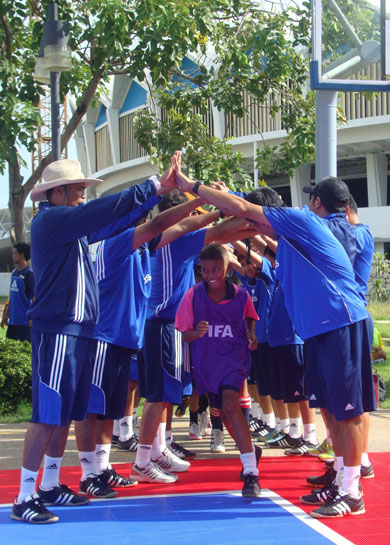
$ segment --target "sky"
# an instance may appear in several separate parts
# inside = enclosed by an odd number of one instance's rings
[[[2,176],[0,173],[0,209],[7,208],[8,206],[9,192],[8,183],[8,167]],[[31,174],[32,167],[32,163],[31,154],[24,150],[23,149],[22,155],[28,166],[28,168],[22,168],[21,173],[24,178],[25,182]],[[73,159],[78,159],[77,156],[75,143],[73,137],[68,145],[68,158]],[[26,201],[25,206],[30,207],[32,203],[28,195]]]

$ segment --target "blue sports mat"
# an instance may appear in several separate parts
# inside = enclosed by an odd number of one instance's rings
[[[99,543],[116,543],[122,545],[184,545],[328,545],[334,543],[345,544],[349,542],[269,491],[264,490],[261,498],[254,500],[243,499],[238,492],[228,493],[137,497],[115,500],[94,501],[88,506],[76,508],[62,507],[51,507],[52,511],[59,515],[60,522],[48,525],[34,525],[10,520],[11,506],[0,507],[0,545],[33,545],[47,542],[57,545],[95,545]]]

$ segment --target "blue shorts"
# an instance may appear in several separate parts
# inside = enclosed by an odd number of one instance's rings
[[[270,348],[273,353],[274,366],[278,369],[279,388],[281,392],[281,398],[286,403],[292,403],[308,399],[304,394],[304,374],[303,349],[303,345],[297,344],[274,347]],[[271,390],[271,394],[274,399],[279,399],[273,395]]]
[[[86,416],[90,391],[96,340],[62,334],[43,333],[31,331],[32,347],[32,417],[31,422],[66,426],[70,420],[84,420]]]
[[[259,395],[264,396],[271,394],[271,379],[270,375],[271,369],[271,351],[268,343],[260,343],[257,349],[254,353],[252,361],[252,368],[254,375],[252,378],[256,378],[255,379],[259,393]]]
[[[305,345],[305,366],[306,370],[305,385],[311,407],[325,407],[338,421],[346,420],[360,415],[365,412],[373,411],[376,407],[370,356],[370,324],[368,319],[341,328],[309,339]]]
[[[184,369],[184,359],[183,354],[184,346],[181,333],[176,330],[174,322],[167,320],[162,319],[158,320],[147,320],[145,326],[145,339],[143,351],[143,362],[139,361],[140,367],[139,369],[140,375],[139,386],[140,396],[145,398],[150,402],[165,402],[175,404],[180,404],[182,400],[183,390],[183,378],[185,378],[185,382],[191,383],[190,375]]]
[[[96,345],[92,382],[91,387],[88,408],[88,413],[93,414],[101,415],[109,419],[119,419],[123,417],[125,412],[129,383],[130,369],[130,363],[132,351],[131,349],[115,345],[99,340]]]
[[[138,372],[138,353],[131,355],[130,364],[130,380],[133,381],[138,382],[139,377]]]

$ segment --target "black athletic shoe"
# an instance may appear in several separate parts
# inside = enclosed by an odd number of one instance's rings
[[[118,439],[117,444],[117,449],[119,450],[123,450],[133,452],[135,452],[137,449],[139,441],[139,437],[137,435],[133,434],[129,439],[125,441],[120,441],[122,440]]]
[[[119,435],[114,435],[113,433],[111,443],[112,446],[117,446],[118,441],[119,439]]]
[[[89,498],[78,495],[72,490],[64,484],[59,485],[48,490],[43,490],[40,486],[38,489],[38,494],[40,498],[44,505],[50,505],[79,506],[88,504],[91,500]]]
[[[254,417],[254,418],[251,419],[249,423],[249,427],[251,432],[252,437],[257,437],[259,433],[260,430],[265,426],[264,422],[260,419]]]
[[[244,484],[242,490],[242,496],[246,498],[255,498],[260,496],[261,490],[258,476],[251,473],[244,475]]]
[[[327,469],[335,467],[334,466],[334,459],[333,461],[329,460],[330,461],[325,461],[325,466]]]
[[[300,499],[303,503],[310,505],[321,505],[333,498],[338,494],[338,489],[339,487],[333,484],[330,484],[318,490],[316,490],[311,493],[307,495],[301,496]]]
[[[100,476],[95,475],[83,480],[85,481],[81,480],[79,484],[79,494],[86,496],[90,496],[98,498],[111,498],[117,496],[117,492],[111,488],[102,480]]]
[[[368,465],[370,466],[361,466],[361,478],[364,479],[368,479],[373,478],[375,477],[373,468],[371,464]]]
[[[319,446],[319,443],[313,443],[309,441],[305,441],[302,437],[301,442],[296,446],[293,448],[286,449],[284,452],[285,455],[292,456],[304,456],[309,453],[307,452],[311,449],[315,448]]]
[[[332,498],[323,505],[310,513],[311,516],[315,518],[339,518],[348,515],[358,515],[366,513],[362,496],[359,498],[354,498],[348,494],[344,495],[337,494],[336,496]]]
[[[136,486],[138,483],[137,481],[130,478],[126,478],[120,475],[112,468],[111,469],[107,469],[100,474],[99,476],[102,482],[106,484],[108,487],[113,488],[117,487],[124,488]]]
[[[174,454],[179,458],[183,460],[190,460],[196,457],[197,454],[184,448],[183,446],[173,441],[168,445],[167,443],[167,448]]]
[[[257,466],[262,455],[262,448],[257,445],[255,445],[256,464],[256,466]],[[240,474],[240,480],[244,480],[244,468],[242,467]]]
[[[57,522],[59,517],[47,510],[38,494],[34,494],[31,496],[27,496],[25,500],[18,503],[15,499],[12,509],[11,518],[18,521],[23,521],[34,524],[47,524]]]
[[[271,448],[275,448],[290,449],[295,448],[300,445],[301,441],[301,437],[297,438],[292,438],[289,434],[285,433],[280,437],[275,439],[272,439],[266,442],[266,445]]]
[[[319,476],[311,476],[307,478],[307,483],[314,488],[321,488],[326,486],[332,484],[336,477],[337,473],[332,467],[327,470],[323,475]]]

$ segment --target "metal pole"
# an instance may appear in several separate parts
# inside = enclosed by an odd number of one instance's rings
[[[61,146],[60,123],[60,101],[59,84],[60,72],[50,72],[51,100],[51,114],[52,136],[52,149],[53,161],[59,160],[61,157]],[[58,21],[58,7],[56,3],[51,3],[49,6],[49,21]]]
[[[53,161],[58,161],[61,157],[61,145],[60,122],[60,101],[59,84],[60,72],[50,72],[51,100],[51,115],[52,137],[52,149]]]
[[[316,93],[316,154],[316,180],[317,182],[327,176],[337,176],[337,92],[333,91],[318,90]]]

